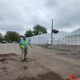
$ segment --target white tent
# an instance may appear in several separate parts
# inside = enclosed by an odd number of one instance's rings
[[[44,34],[36,36],[31,37],[29,38],[32,44],[51,44],[51,34],[50,33],[48,34]],[[56,44],[63,44],[64,43],[64,39],[66,35],[67,35],[69,34],[65,32],[61,32],[61,31],[57,34],[53,34],[53,42],[54,46]]]
[[[80,45],[80,29],[78,29],[76,30],[67,36],[65,38],[65,44],[68,45]]]

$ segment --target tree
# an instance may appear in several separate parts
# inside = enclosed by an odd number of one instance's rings
[[[39,25],[35,25],[33,28],[34,35],[37,35],[41,33],[45,33],[43,34],[47,33],[47,32],[46,28],[38,24]]]
[[[2,34],[0,32],[0,42],[4,41],[3,40]]]
[[[5,35],[5,40],[9,42],[18,41],[20,40],[20,36],[19,33],[11,31],[7,31]]]
[[[33,31],[29,30],[27,31],[26,32],[25,36],[28,37],[34,36],[33,35]]]

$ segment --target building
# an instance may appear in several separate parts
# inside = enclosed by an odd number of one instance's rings
[[[65,44],[68,45],[80,45],[80,35],[69,35],[71,36],[66,36],[65,39]]]
[[[29,38],[31,42],[31,44],[42,44],[40,45],[47,44],[51,44],[51,34],[50,33],[48,34],[44,34],[36,36],[34,36]],[[68,33],[61,31],[57,34],[53,34],[53,45],[61,45],[65,43],[64,40],[65,36],[69,34]]]
[[[80,45],[80,29],[78,29],[70,33],[65,32],[61,31],[57,34],[53,34],[53,45]],[[34,44],[51,44],[51,34],[50,33],[48,34],[44,34],[36,36],[30,37],[31,43]]]
[[[76,30],[67,36],[65,38],[65,44],[68,45],[80,45],[80,29],[78,29]]]

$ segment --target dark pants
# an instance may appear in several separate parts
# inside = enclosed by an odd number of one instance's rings
[[[24,49],[24,60],[26,60],[27,50],[29,49],[25,48]]]

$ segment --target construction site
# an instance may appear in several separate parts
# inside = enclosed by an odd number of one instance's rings
[[[80,80],[80,0],[0,0],[0,80]]]
[[[0,44],[0,80],[70,80],[70,75],[73,74],[75,75],[75,79],[76,78],[80,77],[80,54],[79,56],[80,51],[80,47],[78,46],[54,46],[46,48],[38,46],[32,46],[32,48],[29,48],[27,58],[27,62],[23,62],[21,61],[22,57],[21,54],[21,50],[18,44],[11,44],[8,43],[4,44]],[[8,46],[10,47],[7,47]]]

